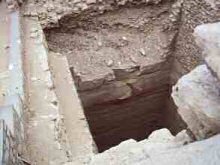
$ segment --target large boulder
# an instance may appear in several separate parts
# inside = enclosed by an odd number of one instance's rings
[[[219,79],[220,77],[220,22],[217,23],[201,25],[196,28],[194,34],[197,43],[203,51],[204,57],[205,55],[205,60],[210,70],[212,71],[213,75],[218,77]]]
[[[195,136],[196,139],[199,140],[209,137],[220,132],[220,96],[219,92],[220,90],[220,84],[218,80],[213,76],[210,71],[206,65],[199,66],[188,74],[182,77],[178,82],[173,88],[172,96],[175,102],[178,107],[178,111],[183,119],[187,124],[189,128]]]
[[[163,129],[155,132],[151,135],[151,138],[140,142],[137,142],[133,140],[129,140],[120,144],[120,145],[109,150],[105,152],[94,156],[91,160],[90,165],[141,165],[174,165],[178,164],[179,165],[208,165],[206,164],[212,165],[219,164],[220,158],[218,155],[220,150],[220,135],[216,136],[207,140],[197,142],[186,145],[181,145],[173,140],[176,138],[171,135],[167,129]]]
[[[211,136],[220,132],[220,78],[220,27],[220,22],[218,23],[201,25],[195,28],[194,36],[197,43],[203,51],[203,57],[205,61],[205,64],[197,67],[187,75],[183,76],[173,88],[172,96],[175,102],[178,107],[178,111],[181,116],[188,126],[191,131],[194,135],[197,140],[200,140]]]

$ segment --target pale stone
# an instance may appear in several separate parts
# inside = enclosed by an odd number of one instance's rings
[[[155,142],[168,142],[174,139],[174,137],[170,132],[168,129],[163,129],[155,131],[148,137],[148,140]]]
[[[179,143],[177,142],[184,144],[184,145],[189,143],[193,141],[192,140],[190,136],[188,134],[186,130],[184,130],[180,132],[175,136],[174,140],[173,138],[174,142],[175,142]]]
[[[146,51],[142,48],[139,50],[142,56],[146,56]]]
[[[145,164],[154,165],[199,165],[215,165],[220,163],[219,150],[220,152],[220,135],[210,138],[210,139],[193,143],[184,146],[182,145],[177,145],[176,143],[172,142],[163,143],[151,142],[147,140],[141,141],[142,142],[137,142],[133,140],[129,140],[120,144],[120,145],[109,150],[105,152],[94,156],[89,164],[90,165],[104,165],[102,164],[109,165],[147,165]]]
[[[219,93],[220,85],[217,79],[213,77],[211,73],[208,69],[206,65],[201,65],[188,74],[182,77],[178,82],[173,88],[172,96],[175,102],[178,107],[178,110],[181,116],[186,123],[197,139],[203,139],[209,137],[214,134],[219,133],[220,129],[220,95]]]
[[[210,68],[217,77],[220,78],[220,37],[220,22],[217,23],[209,24],[207,24],[198,26],[195,30],[194,34],[196,38],[197,43],[203,50],[205,56],[205,60]]]
[[[96,0],[86,0],[87,5],[88,4],[91,4],[96,3]]]

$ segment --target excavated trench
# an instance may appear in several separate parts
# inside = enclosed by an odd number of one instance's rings
[[[103,151],[118,144],[123,141],[131,138],[139,141],[147,138],[152,131],[165,127],[171,130],[174,135],[185,127],[185,125],[177,114],[175,105],[170,97],[170,77],[172,60],[171,56],[173,44],[175,37],[175,32],[167,32],[164,28],[170,13],[170,3],[165,3],[157,6],[131,6],[123,7],[113,11],[106,12],[101,15],[92,16],[92,14],[86,14],[79,16],[70,15],[63,18],[60,22],[60,28],[48,29],[44,31],[46,35],[50,51],[66,56],[69,63],[69,67],[71,72],[84,108],[84,112],[88,121],[90,129],[99,152]]]

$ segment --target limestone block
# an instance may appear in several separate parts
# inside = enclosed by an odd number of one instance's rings
[[[154,142],[168,142],[174,139],[174,137],[170,132],[168,129],[159,129],[161,130],[154,131],[148,138],[148,140],[150,140]]]
[[[94,104],[100,103],[107,102],[115,100],[122,100],[128,98],[132,95],[132,91],[131,89],[126,83],[122,82],[116,82],[108,85],[104,85],[97,89],[92,91],[93,92],[89,91],[81,92],[80,95],[81,99],[83,103],[83,105],[90,106]]]
[[[205,60],[207,64],[214,74],[216,77],[217,75],[219,79],[220,77],[220,22],[217,23],[200,25],[196,28],[194,34],[196,38],[197,43],[203,50],[203,52],[205,56]]]
[[[20,142],[22,140],[21,133],[21,129],[22,129],[21,125],[21,121],[17,114],[18,113],[14,110],[13,106],[4,106],[0,107],[0,120],[4,120],[5,123],[10,131],[12,135],[15,139],[15,140]]]
[[[23,119],[23,103],[20,96],[18,94],[14,94],[16,95],[7,96],[5,100],[5,104],[8,105],[13,105],[14,110],[17,112],[18,116],[22,121]]]
[[[199,66],[188,74],[182,77],[173,88],[172,96],[175,102],[178,107],[178,111],[181,116],[197,139],[203,139],[212,136],[212,135],[220,132],[220,93],[220,85],[217,79],[213,77],[206,65]]]
[[[177,134],[173,140],[173,141],[178,143],[187,144],[192,142],[192,139],[187,132],[187,130],[183,130]]]
[[[18,159],[17,145],[15,140],[14,142],[14,137],[12,137],[11,133],[7,126],[5,121],[1,119],[0,122],[0,147],[1,145],[0,152],[0,156],[1,154],[0,160],[0,164],[20,165],[21,165],[21,163]]]
[[[121,165],[147,165],[145,164],[154,165],[196,165],[208,165],[206,164],[212,165],[219,164],[220,160],[218,154],[220,150],[220,136],[218,135],[209,139],[189,144],[190,145],[179,145],[172,141],[166,142],[151,142],[150,140],[146,140],[139,142],[133,140],[129,140],[120,144],[120,145],[102,153],[94,156],[91,161],[89,165],[116,165],[114,164]],[[157,131],[157,134],[163,135],[167,131],[165,129]]]

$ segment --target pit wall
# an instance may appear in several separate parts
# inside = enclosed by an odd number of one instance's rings
[[[100,152],[118,144],[122,141],[132,138],[133,139],[140,140],[144,139],[153,131],[164,127],[165,118],[167,118],[165,111],[166,104],[166,100],[169,96],[169,63],[163,61],[162,63],[152,66],[145,70],[145,74],[140,74],[140,71],[137,70],[132,73],[121,73],[121,79],[116,80],[103,85],[100,87],[90,90],[78,91],[84,107],[84,111],[90,126],[91,131],[98,147]]]
[[[173,88],[172,92],[172,96],[178,106],[178,111],[186,122],[195,137],[194,138],[199,141],[188,144],[187,142],[193,142],[186,140],[190,137],[186,136],[186,131],[180,132],[177,136],[173,138],[163,130],[158,130],[154,132],[144,141],[138,143],[132,140],[121,143],[120,145],[94,157],[90,163],[95,165],[102,164],[105,162],[112,162],[108,164],[118,164],[126,162],[128,164],[176,164],[185,164],[186,162],[190,162],[190,164],[208,164],[219,164],[220,161],[218,156],[213,156],[220,151],[219,144],[219,135],[214,136],[212,135],[219,134],[220,126],[219,120],[220,108],[220,97],[219,93],[220,85],[219,81],[220,73],[220,69],[219,65],[220,59],[220,22],[217,23],[201,25],[196,28],[194,34],[197,44],[199,45],[205,56],[204,60],[206,63],[198,66],[189,73],[183,76]],[[146,154],[151,156],[146,157]],[[175,159],[172,158],[175,154]]]

